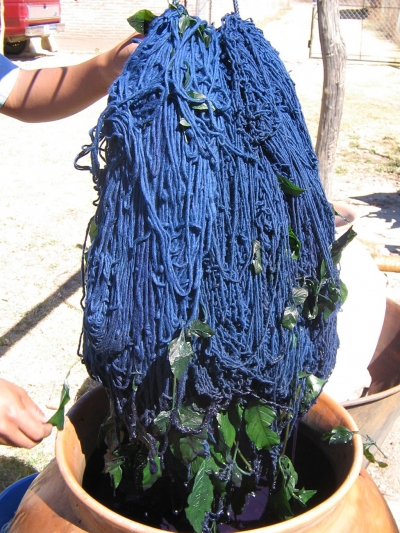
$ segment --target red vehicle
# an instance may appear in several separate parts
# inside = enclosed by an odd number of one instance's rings
[[[43,39],[47,39],[47,45],[50,37],[63,28],[61,22],[61,7],[60,0],[49,0],[45,2],[42,0],[3,0],[4,4],[4,19],[5,23],[4,42],[4,50],[6,54],[20,54],[28,45],[31,37],[39,36]],[[42,48],[49,48],[46,45]]]

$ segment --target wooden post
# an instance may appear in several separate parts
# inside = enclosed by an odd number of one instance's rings
[[[338,0],[317,0],[318,22],[324,72],[323,91],[319,124],[316,146],[316,153],[319,160],[320,176],[326,194],[329,200],[332,194],[333,171],[343,108],[345,87],[346,51],[345,45],[341,37],[339,24],[340,20]]]

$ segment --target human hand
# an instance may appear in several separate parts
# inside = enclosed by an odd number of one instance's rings
[[[46,422],[46,417],[39,408],[32,400],[24,389],[12,383],[0,378],[0,444],[18,447],[31,448],[35,446],[51,433],[53,427]]]

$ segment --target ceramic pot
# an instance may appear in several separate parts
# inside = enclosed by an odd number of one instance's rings
[[[380,446],[384,441],[400,414],[400,305],[387,298],[386,303],[386,311],[382,329],[374,355],[368,367],[371,378],[371,384],[362,397],[353,400],[341,403],[350,413],[356,422],[360,432],[371,437]]]
[[[357,221],[358,217],[357,211],[349,203],[343,202],[335,202],[332,204],[337,214],[339,215],[335,215],[335,224],[336,232],[338,236],[342,235],[344,233]]]
[[[82,487],[82,481],[87,461],[95,449],[99,427],[106,415],[108,408],[108,399],[103,387],[98,387],[82,397],[69,411],[63,431],[58,433],[56,445],[56,459],[32,483],[20,505],[8,533],[129,533],[157,533],[157,529],[129,520],[105,507],[91,497]],[[332,490],[332,495],[312,509],[290,520],[255,530],[265,533],[383,533],[398,533],[398,529],[386,503],[370,476],[361,467],[363,454],[361,437],[356,436],[351,443],[343,445],[329,445],[321,439],[322,433],[331,430],[333,426],[342,425],[356,431],[356,425],[346,410],[323,393],[319,399],[301,423],[301,430],[322,450],[333,469],[337,485]]]

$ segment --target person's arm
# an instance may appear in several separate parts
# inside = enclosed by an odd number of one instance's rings
[[[32,448],[50,434],[52,430],[52,426],[46,422],[46,418],[39,408],[28,395],[25,390],[18,386],[5,380],[0,378],[0,444],[17,447]]]
[[[109,51],[101,54],[83,63],[71,66],[56,68],[46,68],[34,70],[19,69],[19,75],[11,92],[4,104],[0,109],[1,113],[25,122],[46,122],[60,119],[79,112],[107,94],[108,89],[117,76],[121,73],[126,61],[138,45],[133,43],[131,37],[125,41]]]

